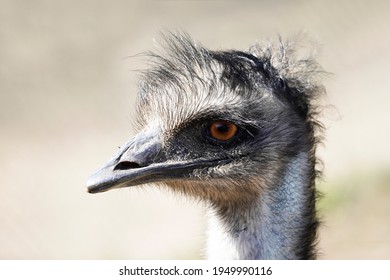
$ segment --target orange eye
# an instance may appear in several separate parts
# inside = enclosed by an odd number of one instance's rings
[[[235,136],[238,130],[238,128],[235,124],[228,121],[221,120],[217,120],[211,124],[209,131],[210,132],[210,136],[214,138],[221,141],[225,141],[229,140]]]

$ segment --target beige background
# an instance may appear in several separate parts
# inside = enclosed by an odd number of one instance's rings
[[[324,224],[321,230],[320,248],[324,259],[390,259],[390,109],[389,67],[390,63],[390,1],[79,1],[0,1],[0,259],[198,259],[204,240],[204,220],[202,206],[182,198],[150,188],[124,189],[97,195],[87,195],[84,185],[89,174],[104,163],[133,133],[131,128],[136,90],[137,70],[146,68],[145,59],[127,57],[156,48],[155,40],[163,30],[184,30],[211,49],[246,49],[255,42],[266,38],[289,37],[305,31],[320,49],[319,62],[331,73],[324,82],[328,90],[327,105],[322,118],[327,128],[326,142],[319,152],[326,166],[324,179],[319,188],[326,194],[319,205]]]

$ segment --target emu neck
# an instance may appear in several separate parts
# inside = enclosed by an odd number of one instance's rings
[[[312,246],[316,236],[317,221],[315,215],[314,169],[314,165],[307,154],[300,154],[288,164],[281,179],[273,186],[266,186],[259,197],[248,205],[237,207],[233,206],[222,209],[218,205],[208,208],[209,220],[209,235],[207,253],[209,259],[315,259],[315,253]]]

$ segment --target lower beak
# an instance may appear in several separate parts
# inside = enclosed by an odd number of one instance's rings
[[[133,168],[121,170],[122,169],[116,170],[114,166],[106,166],[96,172],[88,179],[87,183],[88,193],[97,193],[107,191],[113,189],[134,186],[149,183],[164,182],[178,180],[187,180],[191,179],[194,170],[202,168],[205,168],[227,163],[228,159],[225,160],[212,161],[206,160],[199,160],[191,162],[186,161],[184,162],[176,162],[153,164],[153,165],[141,168]]]

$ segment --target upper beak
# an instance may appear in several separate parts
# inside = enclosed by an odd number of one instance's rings
[[[145,133],[140,133],[123,146],[115,156],[104,166],[89,177],[87,181],[88,193],[95,193],[107,191],[111,189],[138,185],[146,183],[159,182],[173,180],[190,178],[194,170],[200,168],[205,168],[230,161],[229,159],[209,160],[211,159],[200,159],[180,161],[167,160],[165,153],[162,148],[162,144],[158,136]]]

